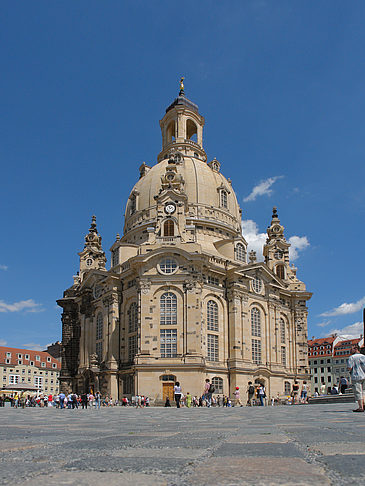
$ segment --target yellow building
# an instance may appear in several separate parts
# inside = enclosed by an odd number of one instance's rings
[[[57,303],[62,307],[63,346],[61,390],[81,392],[99,388],[102,393],[117,398],[126,395],[143,394],[160,401],[170,394],[175,380],[181,383],[184,392],[200,396],[206,377],[213,381],[217,393],[232,394],[236,386],[246,390],[248,380],[265,383],[267,396],[286,394],[295,379],[308,381],[307,332],[307,301],[311,295],[296,275],[296,269],[289,262],[289,244],[285,240],[283,227],[274,208],[264,252],[265,262],[258,262],[254,251],[247,256],[247,245],[241,230],[242,213],[230,180],[221,173],[221,163],[215,159],[208,161],[203,145],[204,118],[199,114],[198,107],[186,97],[182,86],[179,95],[167,109],[160,123],[162,135],[162,149],[152,167],[143,163],[139,169],[140,174],[126,204],[124,232],[111,247],[111,269],[105,270],[106,260],[94,217],[80,257],[80,268],[73,285]]]
[[[54,395],[59,393],[59,377],[61,365],[60,362],[48,353],[43,351],[38,351],[6,347],[0,347],[0,380],[1,388],[26,389],[26,387],[36,390],[40,393]]]

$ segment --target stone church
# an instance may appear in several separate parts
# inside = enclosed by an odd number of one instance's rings
[[[152,402],[171,398],[174,381],[180,381],[184,394],[201,395],[206,377],[212,381],[218,394],[230,395],[238,385],[244,395],[248,380],[266,385],[267,396],[288,394],[294,381],[308,380],[307,333],[307,301],[312,296],[297,276],[295,267],[289,263],[289,246],[275,207],[263,251],[264,262],[257,261],[255,252],[247,253],[247,244],[241,229],[242,213],[230,180],[223,176],[219,160],[209,160],[203,146],[204,117],[199,113],[198,106],[186,98],[182,80],[179,95],[168,107],[160,123],[162,135],[162,148],[152,168],[144,163],[139,167],[139,179],[133,188],[126,204],[123,237],[118,236],[111,248],[111,266],[106,270],[106,258],[94,216],[80,254],[80,266],[73,284],[57,302],[62,308],[62,366],[60,380],[61,390],[81,393],[99,390],[102,394],[118,398],[140,394],[149,396]]]

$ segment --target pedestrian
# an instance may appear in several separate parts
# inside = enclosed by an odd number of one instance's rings
[[[324,396],[326,393],[326,387],[325,383],[322,383],[320,387],[320,394]]]
[[[211,406],[211,402],[212,394],[214,391],[214,386],[210,383],[210,379],[207,378],[205,381],[204,389],[203,393],[203,397],[206,402],[206,406],[209,407]]]
[[[101,402],[101,395],[99,391],[97,393],[96,391],[94,403],[95,403],[95,409],[96,407],[99,411],[100,410]]]
[[[293,385],[292,388],[292,403],[293,405],[298,402],[299,385],[297,381],[295,380]]]
[[[192,395],[191,397],[190,392],[187,392],[186,397],[186,405],[189,409],[191,407],[192,401]]]
[[[64,407],[66,396],[62,391],[59,395],[59,399],[60,407],[62,410]]]
[[[166,396],[166,399],[164,407],[171,407],[170,401],[168,396]]]
[[[264,406],[264,398],[266,398],[266,394],[264,385],[262,384],[261,383],[258,389],[258,397],[260,401],[260,406]]]
[[[247,406],[252,406],[252,401],[255,393],[255,389],[251,381],[249,381],[248,384],[247,391],[248,397],[247,402]]]
[[[301,401],[302,403],[306,403],[307,401],[307,396],[308,392],[307,387],[307,382],[305,381],[304,380],[302,385],[301,392]]]
[[[365,356],[360,353],[360,349],[358,344],[355,344],[352,348],[352,354],[348,360],[347,365],[351,378],[351,382],[352,382],[355,400],[358,402],[358,408],[352,411],[357,412],[364,412],[365,385]]]
[[[348,382],[346,378],[343,375],[342,377],[341,375],[339,384],[340,392],[339,394],[344,394],[348,386]]]
[[[242,407],[242,404],[240,398],[240,393],[239,388],[237,385],[234,393],[235,399],[235,406],[239,406]]]

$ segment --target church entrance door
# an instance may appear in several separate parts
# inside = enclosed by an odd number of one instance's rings
[[[167,397],[169,398],[170,402],[173,402],[174,398],[174,383],[163,383],[163,399],[165,402]]]

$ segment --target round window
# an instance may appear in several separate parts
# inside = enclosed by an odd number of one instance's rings
[[[262,289],[262,280],[260,279],[261,278],[255,277],[253,281],[253,289],[256,293],[260,293]]]
[[[86,261],[86,265],[90,267],[93,263],[93,260],[90,258],[89,257]]]
[[[176,272],[178,268],[178,265],[175,259],[169,257],[162,260],[161,260],[158,266],[161,273],[166,274],[172,274]]]

